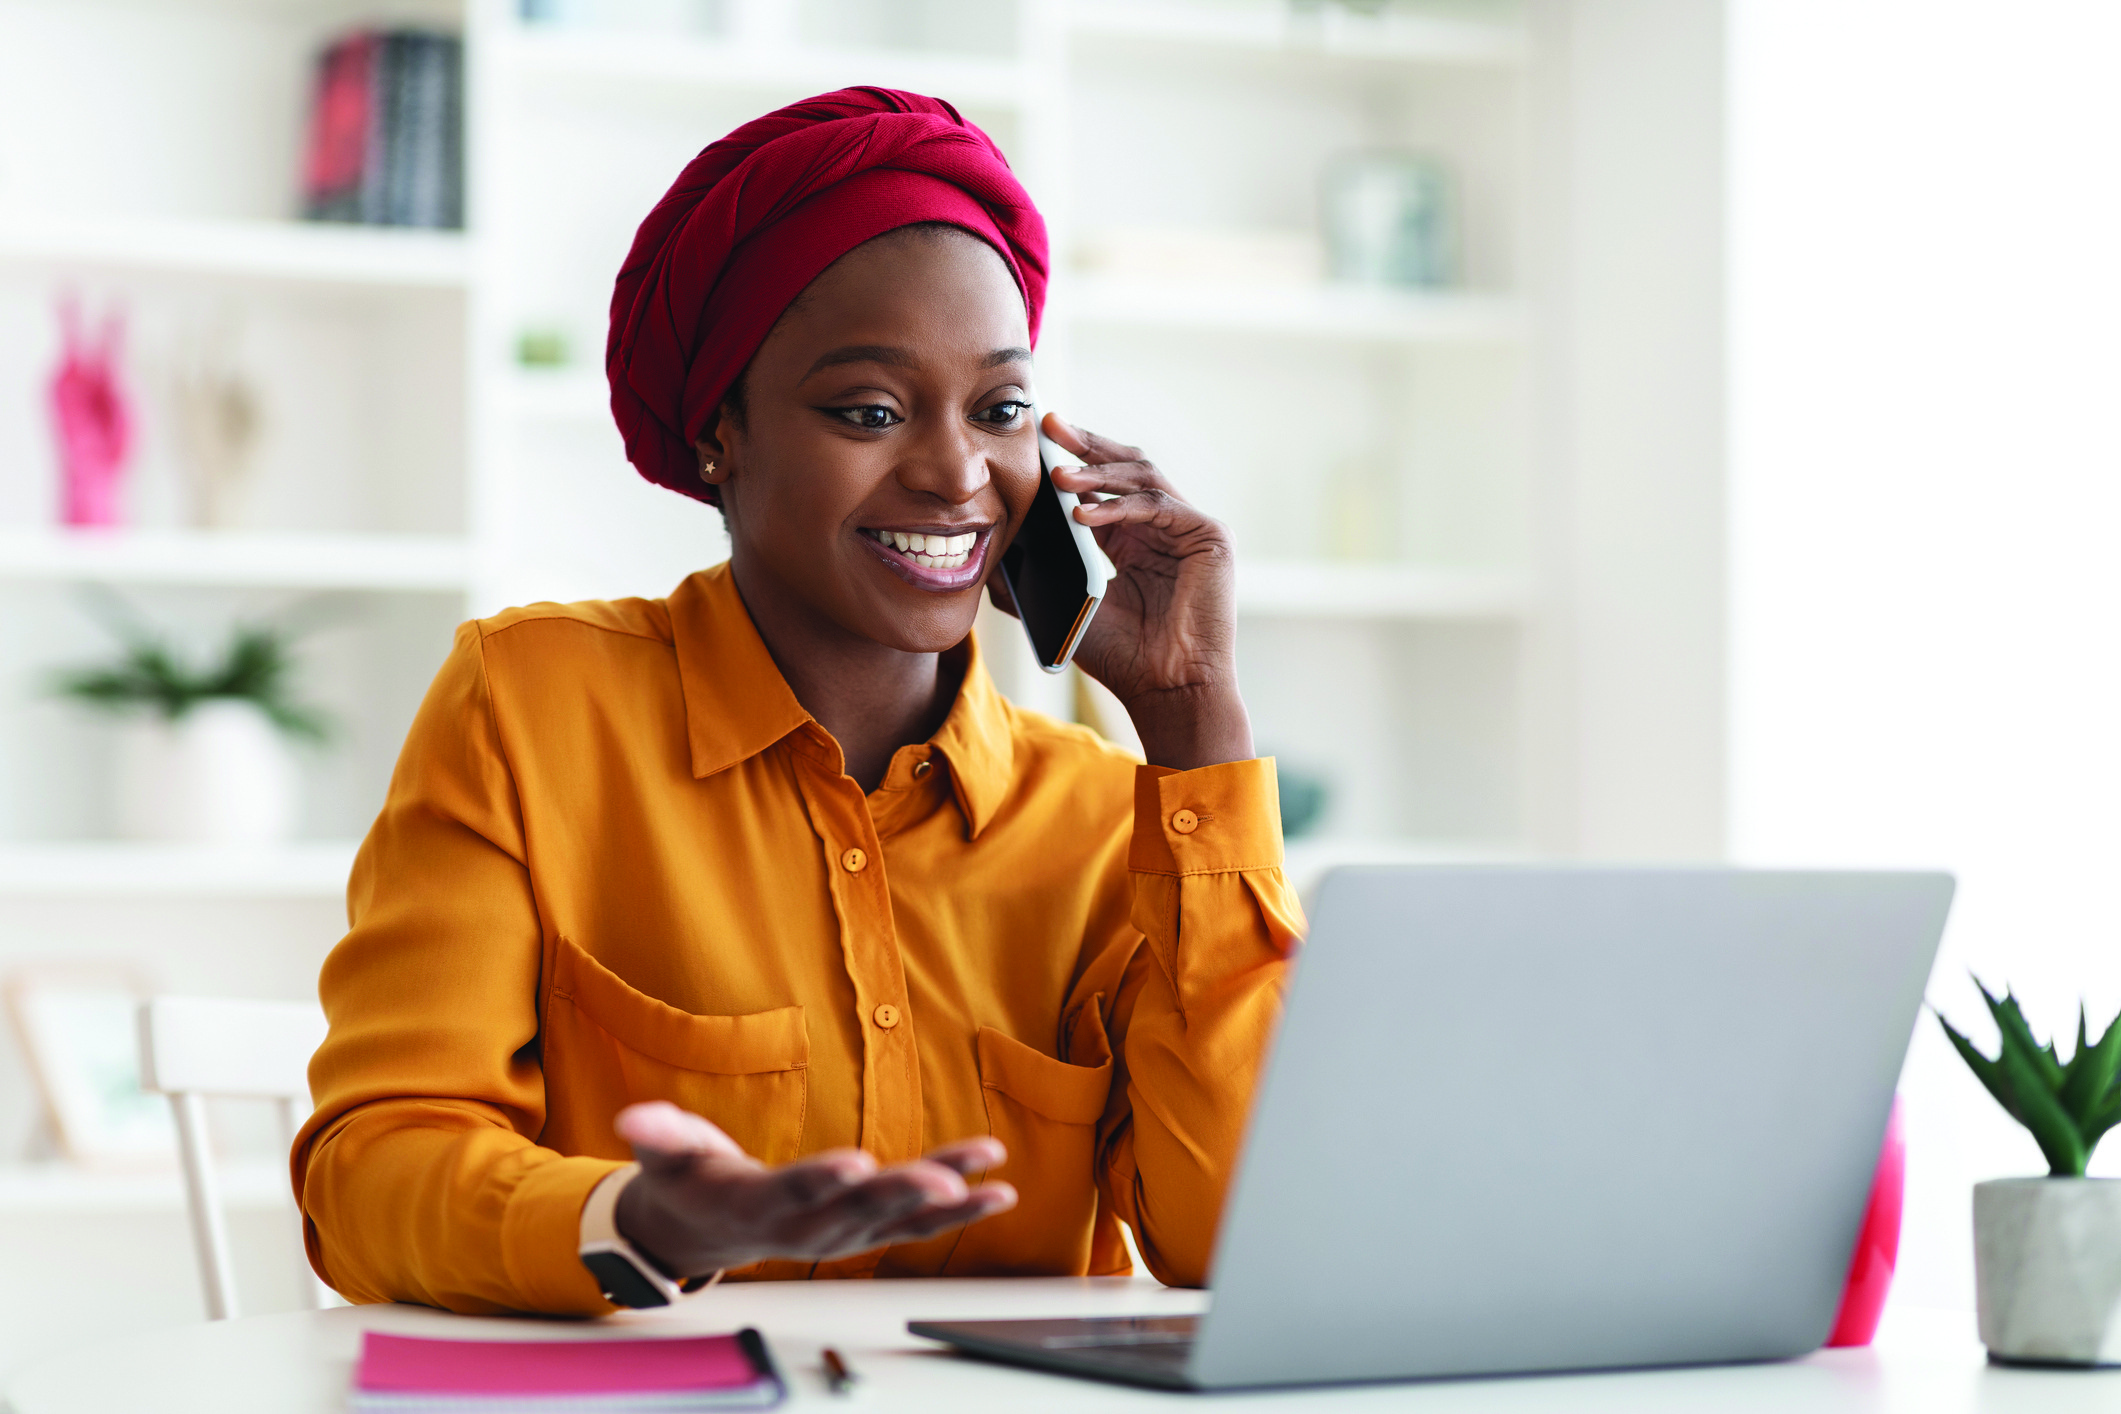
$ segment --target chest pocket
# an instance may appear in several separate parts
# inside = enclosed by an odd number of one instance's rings
[[[665,1099],[718,1125],[748,1153],[768,1164],[784,1163],[800,1155],[807,1102],[808,1033],[801,1005],[744,1015],[701,1015],[685,1012],[631,986],[564,937],[559,943],[540,1039],[547,1094],[547,1121],[539,1142],[564,1153],[623,1158],[631,1155],[612,1130],[612,1119],[627,1104]]]
[[[1071,1050],[1095,1064],[1072,1064],[1050,1057],[996,1029],[982,1026],[976,1035],[979,1072],[990,1132],[1008,1148],[1006,1163],[984,1176],[1013,1183],[1020,1195],[1017,1208],[967,1228],[945,1269],[948,1274],[1083,1274],[1089,1267],[1097,1205],[1094,1162],[1097,1123],[1106,1109],[1114,1070],[1105,1034],[1091,1006]]]

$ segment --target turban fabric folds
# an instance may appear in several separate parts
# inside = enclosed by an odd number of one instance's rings
[[[606,359],[612,406],[630,461],[648,480],[714,504],[718,498],[699,478],[694,444],[707,430],[719,406],[789,303],[836,259],[875,236],[906,225],[939,220],[964,228],[998,251],[1022,292],[1035,345],[1045,295],[1048,253],[1044,222],[994,142],[944,101],[892,90],[859,86],[812,98],[751,122],[709,146],[689,164],[640,227],[615,286]]]

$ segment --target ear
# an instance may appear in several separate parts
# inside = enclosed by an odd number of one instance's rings
[[[729,480],[731,473],[731,451],[723,434],[726,430],[726,414],[717,417],[716,422],[695,445],[698,472],[702,481],[711,486],[721,486]]]

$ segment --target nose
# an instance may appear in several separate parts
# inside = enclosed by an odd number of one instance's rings
[[[983,437],[961,417],[950,416],[921,420],[928,424],[914,437],[901,444],[904,452],[893,474],[907,490],[931,496],[950,506],[964,505],[979,495],[992,481],[987,459],[991,438]]]

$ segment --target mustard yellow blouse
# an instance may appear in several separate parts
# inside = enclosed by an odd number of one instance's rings
[[[1129,1268],[1115,1219],[1131,1224],[1147,1263],[1167,1283],[1200,1284],[1301,914],[1284,877],[1272,763],[1254,760],[1181,773],[1136,764],[1088,731],[1021,710],[1000,697],[974,655],[955,706],[932,742],[900,749],[873,794],[843,775],[840,747],[795,701],[722,567],[691,576],[667,599],[531,606],[465,625],[419,712],[348,889],[351,930],[329,956],[319,984],[331,1031],[310,1070],[316,1107],[291,1156],[312,1264],[353,1301],[411,1300],[463,1311],[601,1312],[609,1309],[575,1255],[585,1197],[628,1153],[610,1126],[624,1104],[661,1097],[708,1117],[766,1162],[857,1144],[888,1164],[975,1133],[1000,1137],[1021,1206],[963,1231],[834,1263],[764,1262],[731,1278],[1114,1273]]]

